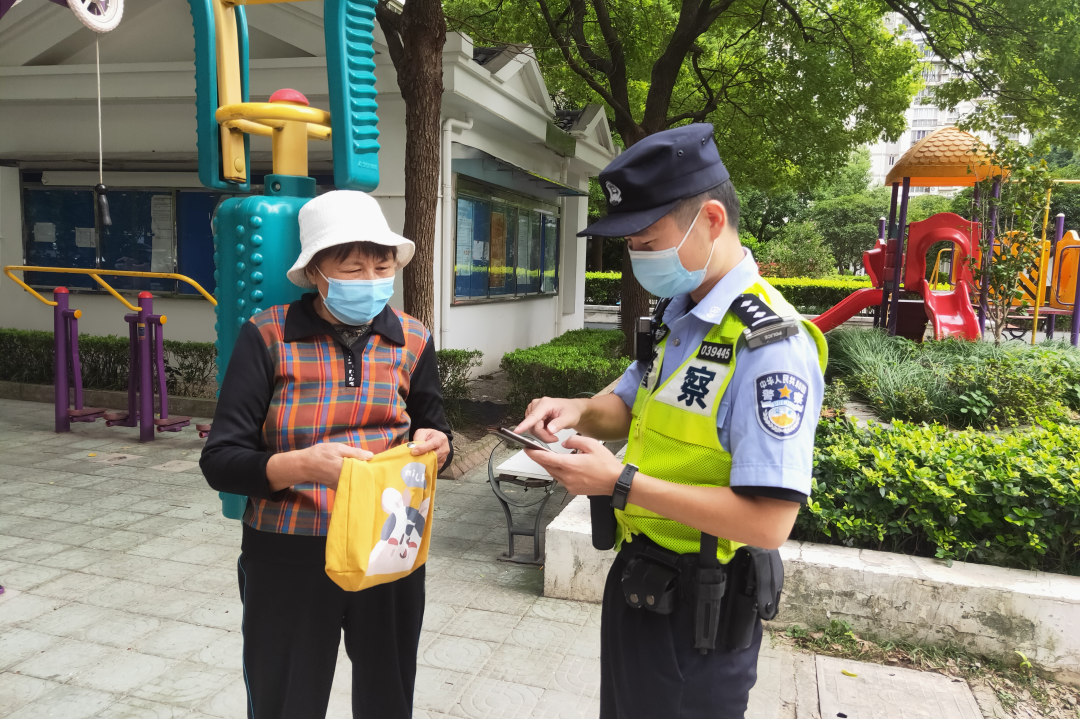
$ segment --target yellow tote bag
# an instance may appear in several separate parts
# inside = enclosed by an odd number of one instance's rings
[[[329,577],[346,591],[357,591],[402,578],[424,564],[427,557],[431,533],[437,466],[436,454],[432,451],[420,456],[411,456],[409,444],[405,444],[376,455],[369,462],[345,458],[332,510],[327,538],[325,570]]]

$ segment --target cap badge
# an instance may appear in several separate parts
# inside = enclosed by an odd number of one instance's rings
[[[608,192],[609,197],[608,201],[611,206],[616,206],[622,202],[621,190],[610,181],[606,181],[605,186]]]

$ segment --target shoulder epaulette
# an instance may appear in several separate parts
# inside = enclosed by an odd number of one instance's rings
[[[799,321],[794,318],[782,318],[757,295],[746,293],[738,296],[729,308],[746,327],[743,333],[748,348],[752,349],[783,340],[798,333],[799,329]]]

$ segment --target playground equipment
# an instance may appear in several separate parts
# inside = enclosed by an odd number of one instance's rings
[[[116,28],[122,18],[124,5],[123,0],[50,0],[56,4],[70,8],[83,25],[92,30],[99,33],[104,33]],[[0,0],[0,19],[9,10],[23,0]]]
[[[164,357],[163,333],[166,316],[153,314],[153,294],[142,291],[138,296],[138,305],[131,304],[99,275],[173,279],[188,283],[214,305],[217,301],[195,281],[180,274],[26,266],[6,266],[3,272],[41,302],[54,308],[55,385],[55,432],[68,432],[72,422],[92,422],[104,417],[107,426],[140,427],[140,442],[153,441],[155,431],[178,432],[190,424],[191,416],[169,416]],[[104,408],[83,406],[83,388],[78,346],[78,320],[83,312],[69,308],[69,291],[65,286],[53,289],[54,301],[49,301],[15,275],[14,271],[42,271],[89,275],[127,308],[134,311],[124,316],[129,325],[128,407],[126,411],[110,411]],[[154,399],[155,387],[159,398],[160,410],[158,417],[154,416]],[[74,391],[74,407],[70,407],[69,371]],[[196,425],[202,437],[209,425]]]
[[[333,149],[334,183],[338,189],[373,191],[379,182],[373,39],[376,0],[325,0],[323,10],[330,104],[330,112],[310,107],[304,95],[293,89],[278,90],[264,103],[248,102],[248,32],[243,0],[189,0],[195,32],[197,132],[200,182],[208,188],[238,193],[250,192],[251,174],[248,133],[272,137],[273,172],[264,178],[264,195],[228,198],[219,205],[212,220],[217,287],[217,366],[220,385],[241,326],[254,314],[264,308],[297,300],[303,291],[286,280],[286,273],[300,253],[298,212],[316,193],[315,179],[308,177],[307,139],[330,140]],[[241,519],[248,498],[221,493],[224,516]],[[261,3],[284,0],[248,0]]]
[[[893,186],[888,222],[882,218],[876,245],[863,253],[863,264],[874,286],[856,291],[813,321],[825,332],[836,327],[858,312],[876,305],[875,325],[920,342],[928,319],[932,323],[935,339],[949,337],[976,340],[983,336],[988,308],[986,302],[989,285],[988,267],[981,262],[982,225],[951,213],[940,213],[923,221],[906,223],[910,187],[919,186],[974,186],[975,200],[978,204],[979,182],[992,178],[992,197],[999,198],[1005,172],[991,162],[976,137],[952,127],[941,128],[914,145],[894,166],[885,180]],[[1072,315],[1072,345],[1080,345],[1080,284],[1077,279],[1080,256],[1080,235],[1064,232],[1064,215],[1057,215],[1053,240],[1047,241],[1050,199],[1048,190],[1044,216],[1040,263],[1020,276],[1023,295],[1014,301],[1018,319],[1029,319],[1037,329],[1040,316]],[[948,242],[950,246],[938,252],[930,282],[926,280],[926,252],[940,242]],[[994,239],[997,207],[992,205],[987,229],[990,249],[996,256],[1003,249]],[[938,290],[941,257],[949,252],[949,290]],[[918,294],[922,300],[900,300],[901,292]],[[1053,337],[1053,321],[1047,323],[1046,337]],[[973,311],[973,295],[978,296],[979,312]],[[981,270],[979,279],[972,274],[971,266]],[[1076,180],[1054,180],[1059,183],[1080,182]],[[1020,311],[1032,307],[1031,315]]]

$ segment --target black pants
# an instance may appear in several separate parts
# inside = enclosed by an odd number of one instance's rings
[[[248,693],[248,719],[324,719],[328,705],[341,634],[344,628],[345,646],[353,667],[352,688],[353,717],[368,719],[408,719],[412,714],[417,649],[424,609],[424,566],[401,580],[356,592],[345,592],[328,578],[322,565],[299,565],[256,560],[243,553],[238,560],[239,589],[244,606],[243,625],[243,670]]]
[[[743,719],[747,706],[749,693],[757,679],[757,661],[762,635],[759,621],[751,645],[739,651],[712,650],[703,655],[693,647],[693,617],[691,604],[680,599],[673,613],[664,615],[628,606],[621,588],[621,576],[626,563],[621,552],[613,564],[607,579],[603,600],[601,636],[601,662],[600,719]]]

